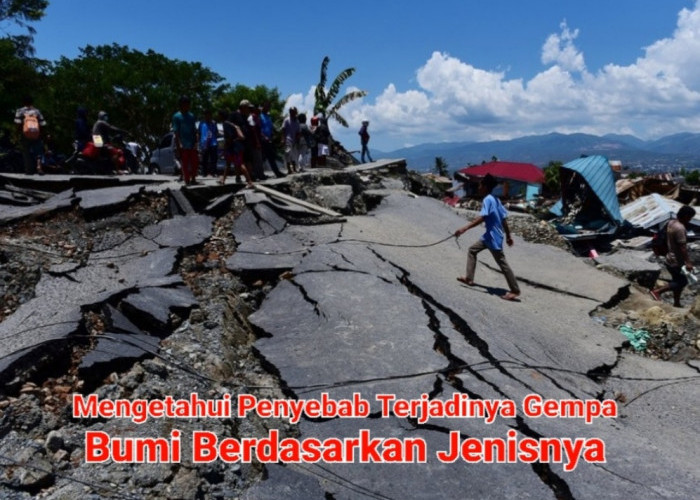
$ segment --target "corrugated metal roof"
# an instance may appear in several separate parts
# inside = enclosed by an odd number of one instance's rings
[[[532,164],[526,163],[507,162],[497,161],[475,166],[467,167],[458,171],[458,173],[467,176],[483,177],[489,173],[495,177],[499,178],[516,180],[528,183],[539,184],[544,183],[544,173],[540,168]]]
[[[647,196],[641,197],[621,208],[621,213],[624,219],[634,226],[646,229],[654,228],[675,217],[678,211],[683,204],[655,193],[653,193]],[[696,226],[700,226],[700,211],[698,211],[690,223]]]
[[[611,219],[620,224],[624,221],[621,214],[615,186],[615,180],[607,158],[599,155],[593,156],[579,158],[566,164],[562,167],[579,173],[585,180],[596,195],[597,195]]]

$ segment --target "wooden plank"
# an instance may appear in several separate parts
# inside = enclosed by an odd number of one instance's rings
[[[338,213],[320,206],[298,199],[262,185],[256,183],[255,189],[268,195],[280,199],[289,203],[295,204],[306,208],[316,212],[335,217],[342,217],[342,215]]]

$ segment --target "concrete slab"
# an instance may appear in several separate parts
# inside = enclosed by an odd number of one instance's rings
[[[138,293],[130,294],[121,301],[121,307],[126,316],[143,330],[155,335],[163,336],[171,331],[171,313],[177,313],[181,317],[185,317],[189,314],[189,310],[197,305],[196,299],[190,290],[186,287],[177,287],[175,288],[141,288]]]
[[[601,255],[595,259],[599,266],[603,269],[609,270],[621,276],[630,281],[635,282],[646,288],[652,288],[659,276],[661,269],[658,263],[648,261],[649,252],[644,252],[629,250],[619,250],[611,254]]]
[[[347,210],[353,195],[353,188],[349,185],[335,185],[333,186],[320,186],[317,188],[317,192],[320,198],[321,205],[327,208],[336,209],[342,211]]]
[[[264,204],[271,208],[277,213],[283,216],[302,217],[318,217],[320,213],[303,207],[302,206],[284,202],[284,201],[272,198],[263,193],[251,190],[247,190],[244,192],[245,202],[248,205]]]
[[[333,387],[337,384],[350,381],[373,381],[372,386],[361,385],[370,394],[387,392],[405,395],[415,395],[431,391],[436,376],[430,373],[447,367],[448,361],[431,349],[435,341],[419,300],[395,282],[387,282],[372,275],[355,272],[320,272],[296,275],[293,281],[282,281],[268,296],[260,310],[249,317],[249,321],[271,336],[259,339],[255,345],[263,357],[277,368],[286,384],[299,390],[309,387],[305,394],[318,396],[333,386],[332,393],[338,397],[350,397],[358,388],[352,385]],[[329,387],[314,390],[312,386],[320,383]],[[404,379],[405,374],[428,373]],[[404,321],[412,326],[408,329],[399,327]],[[349,361],[345,363],[337,363],[339,359]]]
[[[142,233],[145,238],[150,239],[160,246],[186,248],[198,245],[202,243],[211,236],[212,230],[213,217],[205,215],[189,215],[185,216],[176,216],[170,219],[166,219],[155,225],[148,226],[143,229]]]
[[[171,202],[171,213],[174,215],[192,215],[196,213],[190,202],[185,195],[181,189],[169,190],[169,199]]]
[[[16,221],[31,216],[38,217],[47,215],[53,212],[70,208],[80,201],[74,196],[74,192],[71,188],[57,194],[43,203],[36,205],[21,207],[9,207],[6,205],[0,205],[0,225]]]
[[[139,185],[129,185],[98,189],[92,189],[80,191],[76,195],[81,199],[80,206],[86,218],[94,218],[107,215],[126,207],[132,198],[138,194],[143,190],[143,186]]]
[[[225,194],[218,197],[213,200],[205,207],[204,212],[208,215],[219,217],[225,215],[230,209],[235,198],[235,195],[231,193]]]
[[[275,464],[270,464],[265,467],[267,477],[261,482],[254,485],[245,492],[242,498],[246,500],[325,500],[329,498],[317,479],[303,472],[297,471],[294,465],[283,466]]]
[[[158,351],[159,339],[145,334],[130,334],[107,332],[98,338],[97,343],[94,349],[87,353],[83,358],[78,368],[81,377],[100,378],[113,371],[126,369],[134,362],[151,357]]]
[[[143,332],[117,309],[110,305],[106,304],[103,311],[108,323],[108,328],[114,331],[118,332],[134,334],[140,334]]]
[[[80,309],[76,307],[61,309],[55,309],[52,304],[48,304],[35,298],[24,304],[8,318],[0,324],[0,378],[4,377],[4,372],[12,367],[14,363],[32,355],[37,349],[45,348],[59,352],[62,345],[70,336],[79,332],[82,315]]]
[[[269,208],[262,205],[256,205],[254,208],[246,210],[235,221],[232,228],[233,237],[239,242],[246,241],[253,238],[258,238],[270,236],[283,230],[287,224],[285,220]]]
[[[361,429],[369,429],[371,436],[379,438],[412,439],[422,439],[426,446],[428,460],[424,463],[370,463],[332,464],[323,463],[319,466],[309,466],[316,475],[326,478],[325,488],[337,499],[354,499],[365,496],[375,498],[445,499],[474,498],[484,499],[523,498],[539,499],[554,497],[551,488],[542,482],[530,466],[522,463],[504,464],[470,464],[461,460],[451,463],[441,463],[436,456],[437,451],[449,450],[448,432],[440,429],[415,428],[407,422],[394,418],[378,418],[374,419],[338,419],[323,423],[303,422],[301,426],[302,437],[315,437],[322,439],[333,437],[344,438],[357,438]]]
[[[684,440],[688,422],[697,420],[697,369],[649,360],[643,364],[627,362],[626,355],[618,355],[623,339],[618,332],[594,323],[589,315],[598,305],[613,302],[623,295],[630,283],[607,274],[565,252],[517,240],[505,253],[522,286],[521,302],[503,302],[498,296],[505,292],[505,281],[488,253],[480,254],[475,287],[462,286],[454,277],[464,274],[467,247],[479,238],[484,229],[470,231],[456,242],[448,236],[465,224],[465,219],[436,201],[390,192],[370,217],[350,217],[333,240],[327,229],[314,240],[313,227],[303,234],[311,250],[292,271],[292,279],[280,281],[250,320],[262,334],[254,347],[294,395],[317,399],[323,391],[338,399],[357,392],[370,401],[381,391],[402,398],[418,398],[423,392],[446,396],[458,390],[476,398],[501,398],[517,402],[518,418],[500,420],[491,426],[467,419],[443,419],[417,429],[406,420],[374,418],[301,423],[302,437],[355,437],[362,427],[379,436],[421,436],[432,449],[444,448],[450,428],[467,435],[497,437],[513,427],[520,436],[565,437],[600,437],[607,445],[607,464],[581,464],[572,472],[564,472],[562,464],[441,464],[430,458],[427,464],[323,464],[311,471],[330,474],[322,485],[335,498],[356,498],[358,493],[395,498],[463,498],[466,490],[475,498],[598,498],[602,496],[652,498],[693,496],[692,487],[700,479],[692,458],[698,445],[695,434]],[[620,392],[637,396],[617,419],[602,419],[590,424],[572,418],[535,418],[524,415],[520,406],[524,397],[536,393],[555,400],[597,400]],[[643,403],[650,389],[654,393],[649,410]],[[299,228],[288,226],[281,234],[292,233]]]

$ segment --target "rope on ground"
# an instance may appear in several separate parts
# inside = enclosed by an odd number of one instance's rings
[[[453,234],[450,235],[440,240],[431,243],[423,244],[406,244],[390,243],[377,241],[358,239],[339,239],[326,244],[353,243],[360,243],[367,244],[390,247],[407,248],[427,248],[435,246],[454,238],[459,248],[458,238]],[[271,256],[288,255],[298,253],[308,252],[310,248],[299,249],[281,252],[261,251],[242,250],[236,249],[236,253]]]

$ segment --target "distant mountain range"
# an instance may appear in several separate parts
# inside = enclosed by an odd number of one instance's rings
[[[403,158],[407,160],[408,168],[417,171],[433,171],[436,157],[440,156],[445,160],[451,173],[467,166],[491,161],[494,156],[499,160],[506,161],[529,163],[544,167],[551,161],[560,161],[566,163],[583,155],[604,155],[610,160],[620,160],[624,167],[635,170],[654,171],[676,171],[681,168],[692,169],[700,168],[700,134],[680,133],[652,141],[645,141],[630,135],[618,135],[612,134],[601,136],[580,133],[570,134],[551,133],[546,135],[528,136],[505,141],[471,142],[428,143],[389,152],[372,151],[374,158]]]

